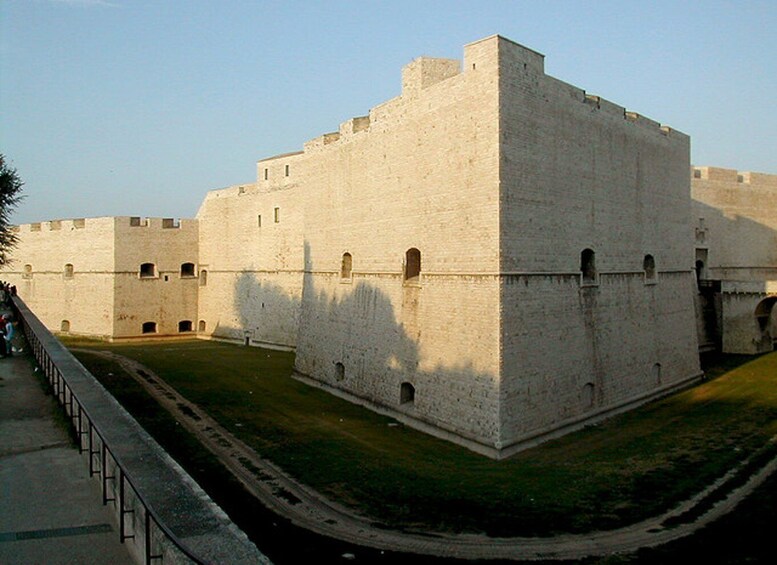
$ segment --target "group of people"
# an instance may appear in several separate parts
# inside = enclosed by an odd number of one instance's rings
[[[11,296],[16,296],[16,286],[12,285],[9,283],[0,280],[0,306],[10,306],[11,300]]]
[[[0,318],[0,358],[11,356],[14,350],[12,343],[15,333],[12,317],[10,314],[3,314]],[[0,308],[10,307],[11,299],[16,293],[16,287],[4,282],[0,281]]]

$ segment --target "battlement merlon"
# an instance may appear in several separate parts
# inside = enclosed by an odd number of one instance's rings
[[[197,219],[156,218],[133,216],[102,216],[100,217],[65,219],[58,219],[17,225],[10,227],[14,233],[27,233],[38,232],[43,233],[59,231],[63,232],[78,231],[87,231],[91,229],[102,231],[116,227],[138,227],[154,229],[196,229]]]
[[[744,184],[758,187],[769,188],[777,188],[777,175],[723,168],[706,166],[697,166],[691,165],[691,178],[696,181],[701,180],[708,181]]]
[[[422,90],[460,73],[460,61],[451,59],[424,57],[419,57],[407,65],[402,70],[402,97],[409,97],[417,96]]]
[[[402,68],[402,95],[372,107],[368,116],[356,117],[342,123],[338,131],[324,134],[304,143],[303,152],[319,151],[334,143],[348,141],[356,134],[369,131],[372,123],[377,123],[385,114],[390,113],[405,100],[413,100],[422,97],[425,90],[444,81],[466,73],[489,73],[500,74],[500,67],[511,66],[522,69],[526,73],[538,76],[560,90],[569,92],[571,98],[591,106],[593,110],[605,115],[611,115],[640,127],[653,130],[665,136],[685,138],[685,134],[597,96],[590,95],[581,89],[544,73],[544,55],[499,35],[493,35],[465,45],[462,70],[459,60],[421,56]],[[297,154],[293,153],[262,159],[259,163]],[[259,165],[260,171],[267,166]],[[262,181],[262,172],[257,178]]]

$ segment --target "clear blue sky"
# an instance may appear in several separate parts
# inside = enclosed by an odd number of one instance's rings
[[[336,129],[340,123],[400,93],[401,67],[420,55],[459,58],[466,43],[497,33],[545,54],[546,73],[692,135],[692,163],[777,173],[777,2],[587,1],[330,1],[0,0],[0,147],[26,182],[26,199],[12,219],[18,223],[60,218],[124,215],[193,217],[207,190],[254,180],[256,159],[300,149],[306,140]]]

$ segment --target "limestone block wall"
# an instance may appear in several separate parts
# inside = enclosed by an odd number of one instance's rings
[[[170,335],[196,331],[198,308],[198,222],[194,220],[180,220],[156,218],[146,218],[116,217],[114,231],[116,239],[115,252],[115,267],[114,338],[135,337],[149,334]],[[156,324],[152,329],[147,326],[144,331],[144,324]],[[141,266],[145,264],[147,271],[142,273]]]
[[[113,277],[115,244],[112,218],[77,219],[55,220],[18,226],[19,245],[11,253],[12,263],[0,268],[0,279],[15,285],[20,296],[36,313],[46,326],[55,332],[66,331],[75,334],[109,337],[113,335],[114,325],[113,298]]]
[[[556,430],[577,426],[581,422],[645,400],[699,375],[695,323],[688,306],[693,283],[685,273],[664,273],[657,284],[646,284],[643,273],[602,274],[598,286],[581,287],[577,276],[538,275],[506,276],[502,288],[505,368],[502,377],[502,445],[508,454],[510,446],[539,438],[544,440]]]
[[[698,258],[705,262],[703,279],[751,281],[777,280],[777,201],[777,176],[758,173],[711,167],[693,167],[691,184],[692,190],[692,220],[693,236]]]
[[[553,429],[623,405],[699,375],[692,289],[691,259],[685,244],[690,203],[688,185],[689,137],[543,74],[543,56],[499,37],[501,165],[500,240],[502,276],[502,444],[507,446]],[[584,249],[593,250],[591,281],[583,280],[581,263]]]
[[[258,163],[258,182],[210,192],[198,212],[200,252],[200,267],[198,328],[207,335],[239,341],[273,346],[294,347],[296,343],[302,287],[304,209],[302,203],[304,192],[300,187],[300,173],[295,156],[291,155]]]
[[[347,121],[335,132],[307,142],[300,165],[305,192],[305,270],[296,369],[311,378],[390,411],[407,421],[429,423],[492,449],[498,437],[499,306],[498,301],[498,168],[497,71],[495,55],[477,45],[465,47],[465,68],[459,73],[458,62],[425,58],[414,61],[404,70],[402,95],[370,110],[369,116]],[[420,277],[403,280],[413,267],[407,253],[412,248],[420,253]],[[350,255],[351,274],[342,277],[344,254]]]
[[[777,341],[777,281],[723,281],[721,292],[723,327],[723,351],[727,353],[756,354],[774,351]]]

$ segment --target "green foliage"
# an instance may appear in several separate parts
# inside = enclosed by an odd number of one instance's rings
[[[8,252],[13,248],[17,241],[16,234],[10,230],[10,216],[13,210],[22,199],[21,191],[23,184],[16,170],[8,164],[5,156],[0,153],[0,265],[4,265],[8,263]]]
[[[237,436],[299,480],[390,527],[462,532],[483,532],[496,536],[523,535],[550,535],[557,532],[582,532],[619,526],[655,515],[696,493],[762,447],[777,433],[777,353],[751,360],[704,384],[503,460],[494,461],[416,431],[290,378],[293,354],[210,342],[193,341],[137,345],[93,344],[141,361]]]

